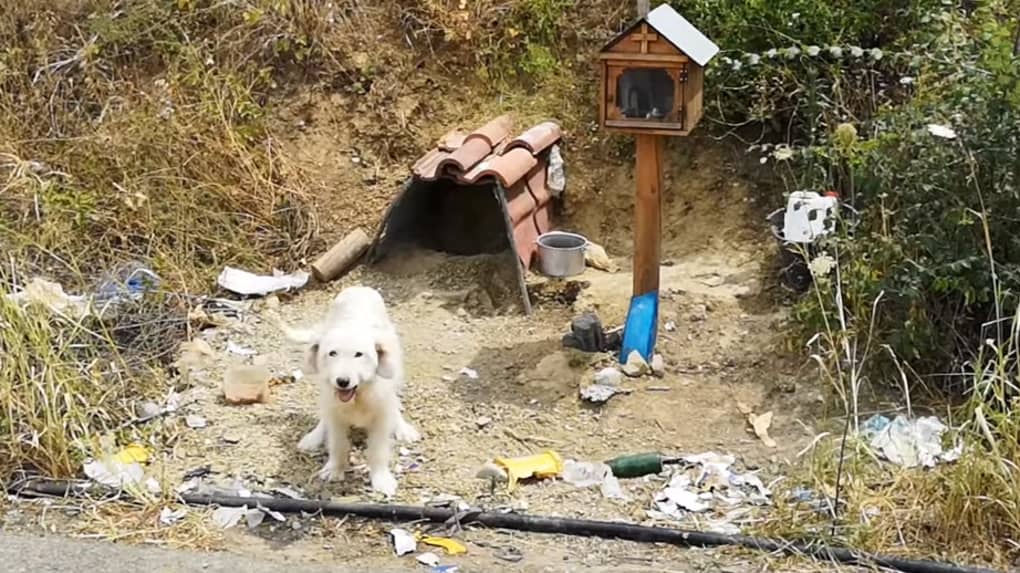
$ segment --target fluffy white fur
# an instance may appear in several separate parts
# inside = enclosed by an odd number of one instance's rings
[[[324,480],[341,480],[349,466],[350,441],[349,434],[352,428],[361,428],[367,431],[366,455],[372,488],[388,496],[394,495],[397,483],[390,469],[394,437],[402,441],[416,441],[420,435],[404,418],[401,411],[400,392],[404,378],[402,348],[381,296],[376,290],[366,287],[349,287],[336,296],[325,319],[315,328],[299,330],[282,325],[291,340],[307,344],[305,371],[319,386],[319,424],[302,438],[297,447],[306,451],[316,450],[325,441],[329,458],[318,474]]]

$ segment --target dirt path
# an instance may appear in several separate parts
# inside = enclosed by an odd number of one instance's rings
[[[190,410],[209,419],[206,429],[187,430],[164,470],[171,481],[198,467],[209,464],[214,482],[236,478],[253,490],[286,485],[317,497],[358,499],[371,497],[364,472],[342,484],[322,484],[313,478],[323,459],[296,452],[296,441],[312,426],[315,390],[307,380],[276,386],[271,403],[244,407],[225,406],[219,397],[219,382],[227,365],[255,359],[283,376],[301,367],[301,349],[284,341],[271,316],[296,324],[316,319],[341,287],[360,283],[378,288],[386,298],[403,338],[409,382],[405,400],[409,419],[423,432],[423,441],[400,450],[398,502],[418,504],[453,497],[473,506],[512,508],[538,514],[652,522],[646,513],[664,479],[655,477],[623,482],[629,501],[604,499],[597,488],[579,489],[560,481],[525,484],[509,495],[473,477],[480,465],[496,456],[525,455],[551,448],[574,460],[603,460],[618,454],[654,450],[679,453],[713,451],[736,455],[740,468],[756,470],[766,483],[782,475],[782,467],[810,438],[811,413],[818,393],[796,389],[796,371],[776,350],[783,317],[763,293],[768,259],[759,234],[743,232],[712,235],[703,226],[670,231],[663,270],[659,349],[666,359],[666,375],[627,381],[632,393],[615,397],[602,407],[580,402],[577,391],[599,368],[616,363],[614,357],[563,350],[560,340],[574,315],[594,309],[608,326],[619,325],[625,316],[631,281],[629,272],[606,273],[590,269],[572,283],[532,281],[537,305],[530,319],[500,304],[499,293],[509,292],[490,258],[456,258],[434,253],[413,252],[373,269],[360,269],[341,282],[285,300],[278,306],[259,303],[237,321],[202,333],[218,353],[194,378],[196,386],[185,395]],[[383,567],[394,559],[382,525],[367,523],[338,528],[313,519],[304,523],[230,535],[232,547],[252,552],[267,547],[304,559],[330,558]],[[644,569],[669,556],[656,548],[620,543],[477,531],[464,534],[473,551],[462,563],[510,565],[492,556],[509,543],[541,563],[568,562],[572,567],[627,563],[623,557],[638,559]],[[771,432],[779,446],[771,449],[750,433],[737,403],[776,415]],[[695,202],[671,201],[670,207],[688,212],[719,207],[701,198]],[[254,359],[232,356],[226,349],[229,342],[256,351]],[[717,201],[734,206],[731,194],[743,191],[737,186]],[[477,380],[459,373],[464,367],[478,372]],[[702,528],[705,523],[692,519],[682,525]]]

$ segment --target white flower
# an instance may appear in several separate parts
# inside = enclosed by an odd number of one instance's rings
[[[859,47],[853,45],[850,49],[850,53],[853,58],[860,58],[864,53],[863,49]]]
[[[789,60],[799,55],[801,51],[797,46],[790,46],[784,50],[785,55]]]
[[[752,66],[757,65],[760,61],[760,55],[753,53],[748,53],[747,58],[748,64]]]
[[[733,70],[736,71],[741,69],[742,68],[742,64],[740,60],[732,60],[731,65]]]
[[[768,58],[774,58],[777,54],[777,50],[776,48],[772,48],[765,52],[765,56]]]
[[[869,53],[870,57],[876,61],[880,60],[883,56],[882,50],[878,48],[872,48]]]
[[[843,49],[838,46],[829,46],[829,52],[831,56],[838,59],[843,57]]]
[[[768,157],[766,156],[764,156],[759,159],[759,163],[762,164],[763,164],[767,163],[768,159]]]
[[[809,56],[813,57],[818,56],[821,50],[818,46],[813,45],[806,48],[806,52]]]
[[[912,85],[915,81],[916,80],[912,77],[908,76],[903,76],[898,82],[902,85]]]
[[[812,260],[808,265],[813,277],[819,278],[828,276],[836,265],[836,261],[830,256],[823,254]]]
[[[929,124],[927,127],[928,132],[933,136],[946,139],[955,139],[957,136],[956,132],[949,126],[937,124]]]
[[[778,146],[772,154],[774,158],[778,161],[785,161],[791,159],[794,155],[793,149],[787,145],[783,144]]]

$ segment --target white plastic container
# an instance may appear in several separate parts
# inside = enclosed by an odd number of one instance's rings
[[[785,241],[796,243],[809,243],[830,233],[832,229],[832,220],[835,215],[835,211],[838,206],[838,198],[833,196],[822,196],[817,193],[809,191],[792,192],[789,198],[784,216],[783,237]]]

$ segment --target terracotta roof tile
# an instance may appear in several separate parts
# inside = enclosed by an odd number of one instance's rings
[[[511,141],[507,147],[508,150],[520,147],[524,147],[532,154],[537,154],[543,151],[557,141],[561,139],[562,133],[559,125],[553,122],[544,122],[533,127],[526,131],[516,138]]]
[[[420,158],[412,168],[415,178],[428,181],[446,177],[471,186],[487,183],[498,183],[504,191],[507,211],[514,239],[514,248],[524,268],[528,268],[537,250],[536,240],[539,235],[551,229],[552,221],[550,205],[551,197],[546,183],[547,169],[547,149],[563,137],[559,124],[551,121],[535,125],[512,138],[512,124],[509,116],[501,116],[470,133],[455,129],[448,132],[438,141],[435,147]]]

